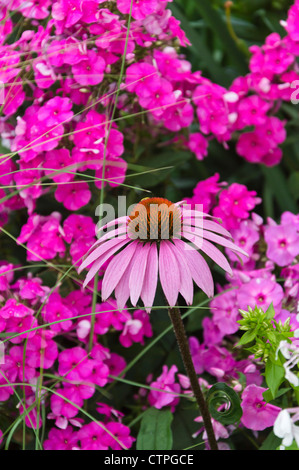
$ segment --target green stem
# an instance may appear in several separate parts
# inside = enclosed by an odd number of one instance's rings
[[[186,333],[179,309],[175,307],[176,308],[169,308],[168,310],[181,355],[187,374],[189,378],[191,387],[199,407],[211,450],[218,450],[218,447],[214,432],[208,407],[198,381],[198,378],[194,366],[192,358]]]

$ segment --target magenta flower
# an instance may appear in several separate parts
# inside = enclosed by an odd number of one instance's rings
[[[248,306],[254,309],[256,306],[266,311],[272,302],[275,310],[279,313],[281,306],[282,301],[284,297],[284,292],[282,286],[271,279],[255,278],[248,282],[244,283],[237,292],[237,304],[241,310],[242,309],[247,310]]]
[[[154,301],[158,279],[159,278],[166,298],[170,306],[175,306],[180,292],[190,306],[193,300],[193,280],[209,297],[213,297],[214,287],[211,272],[204,258],[197,250],[199,249],[212,259],[228,273],[232,272],[226,258],[211,242],[217,243],[245,255],[247,254],[232,242],[229,233],[220,225],[209,219],[209,216],[198,211],[187,211],[163,198],[147,198],[136,205],[131,215],[122,217],[111,222],[108,227],[117,226],[118,228],[104,234],[94,245],[79,268],[79,272],[91,265],[85,280],[84,287],[90,282],[106,261],[110,261],[105,271],[102,284],[102,297],[104,301],[109,298],[114,290],[119,309],[123,309],[129,298],[135,307],[140,296],[149,313]]]
[[[280,266],[286,266],[292,263],[294,259],[299,253],[299,233],[295,225],[289,223],[285,225],[270,225],[265,228],[264,232],[265,240],[267,244],[267,250],[266,254],[268,258]]]
[[[168,371],[168,367],[164,364],[162,374],[154,381],[150,383],[151,388],[148,398],[150,405],[156,407],[154,408],[160,409],[166,406],[175,406],[179,401],[179,397],[176,395],[180,393],[181,389],[179,384],[175,382],[175,374],[178,370],[174,364]]]
[[[81,85],[85,86],[92,85],[96,85],[102,82],[104,76],[104,72],[106,65],[105,60],[99,55],[95,51],[89,50],[82,60],[77,64],[73,65],[72,69],[75,80]]]
[[[73,427],[69,426],[65,429],[61,429],[53,428],[49,430],[48,438],[43,442],[43,446],[44,450],[72,450],[75,446],[76,448],[78,443],[77,432],[73,432]]]
[[[38,368],[49,369],[54,363],[58,356],[58,348],[56,342],[52,339],[53,333],[47,330],[39,330],[30,340],[27,344],[26,350],[28,354],[27,361],[29,366]]]
[[[105,431],[104,430],[104,426],[100,422],[92,422],[83,426],[78,432],[78,438],[81,444],[81,450],[107,450],[108,446],[104,438]]]
[[[46,102],[46,104],[39,109],[37,116],[39,121],[45,121],[49,127],[68,121],[72,118],[73,114],[71,110],[72,106],[72,101],[68,98],[62,98],[58,96],[51,99]]]
[[[87,379],[92,372],[93,366],[93,360],[88,359],[88,355],[86,351],[82,348],[80,346],[66,349],[59,354],[58,362],[59,360],[58,372],[61,376],[65,377],[67,381],[72,381],[80,383]]]
[[[67,209],[71,211],[75,211],[79,209],[85,205],[90,201],[91,197],[91,193],[89,189],[88,183],[84,182],[74,182],[76,181],[66,184],[60,184],[57,188],[55,192],[55,197],[57,201],[62,203]]]
[[[103,442],[109,447],[114,450],[129,449],[132,445],[135,440],[136,439],[129,435],[131,431],[129,427],[119,422],[109,422],[104,426],[109,432],[104,433]]]
[[[153,13],[160,8],[159,1],[157,0],[133,0],[132,9],[132,17],[137,20],[141,20],[145,18],[149,15]],[[125,14],[129,14],[131,4],[131,0],[117,0],[117,7],[121,13]]]
[[[144,345],[144,337],[151,337],[153,334],[150,322],[149,317],[143,310],[138,310],[133,313],[133,318],[127,320],[124,326],[124,328],[119,338],[120,343],[125,347],[130,347],[134,342],[138,342]]]
[[[127,167],[127,162],[119,157],[110,157],[105,161],[104,176],[103,178],[103,161],[98,161],[98,167],[95,173],[96,178],[100,178],[97,180],[95,180],[95,186],[100,189],[107,184],[112,187],[116,187],[122,184],[125,180],[126,173]]]
[[[244,390],[242,394],[242,399],[241,406],[243,410],[243,414],[241,420],[244,426],[255,431],[260,431],[273,426],[276,419],[278,415],[281,410],[281,408],[266,402],[263,398],[263,394],[266,390],[265,388],[254,385],[256,384],[252,384],[247,386]]]

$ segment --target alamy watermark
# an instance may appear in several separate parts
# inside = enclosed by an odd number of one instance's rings
[[[299,103],[299,80],[294,80],[294,81],[290,83],[290,87],[294,90],[291,95],[291,103],[295,105]]]
[[[176,204],[170,202],[162,198],[160,202],[156,202],[157,198],[146,198],[138,203],[127,206],[127,200],[126,196],[118,196],[118,202],[117,211],[113,205],[106,203],[100,204],[96,209],[95,214],[99,221],[96,227],[96,234],[97,238],[105,237],[105,239],[114,238],[130,238],[134,240],[138,239],[142,241],[158,241],[184,238],[186,244],[195,244],[199,249],[203,239],[204,220],[203,205],[199,204],[192,205],[184,202]]]

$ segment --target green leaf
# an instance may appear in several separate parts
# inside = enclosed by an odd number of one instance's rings
[[[270,319],[274,318],[275,314],[275,309],[274,311],[273,303],[271,303],[265,313],[266,313],[266,319]]]
[[[249,330],[245,332],[239,341],[237,345],[239,346],[242,345],[247,344],[251,342],[255,339],[257,333],[257,329],[256,328],[253,330]]]
[[[155,408],[149,408],[144,414],[141,423],[139,432],[137,437],[136,450],[172,450],[173,439],[171,425],[173,419],[173,415],[169,409],[165,410],[159,410]]]
[[[231,79],[225,69],[222,68],[215,60],[212,54],[205,44],[200,34],[193,28],[188,20],[179,8],[174,4],[170,4],[169,7],[173,14],[181,23],[181,27],[186,34],[187,37],[191,43],[190,50],[204,65],[208,70],[210,74],[212,79],[218,83],[224,86],[230,86]]]
[[[170,175],[175,168],[176,167],[183,164],[192,157],[192,153],[184,151],[177,151],[169,152],[166,151],[160,154],[155,155],[150,158],[150,167],[147,166],[149,162],[149,158],[143,158],[139,160],[140,166],[142,169],[146,168],[147,172],[139,175],[137,174],[129,178],[131,182],[147,188],[153,187],[162,182],[165,181],[166,177]],[[151,172],[148,170],[155,170]]]
[[[269,359],[266,364],[265,371],[265,376],[266,382],[272,394],[273,398],[275,398],[279,387],[281,383],[282,383],[284,379],[285,373],[284,367],[280,364]]]
[[[295,199],[298,200],[299,198],[299,172],[297,171],[291,174],[288,181],[290,189],[290,191]]]
[[[276,450],[281,443],[281,439],[279,438],[271,431],[267,437],[259,448],[259,450]]]
[[[232,61],[238,70],[242,74],[246,74],[248,71],[248,65],[246,60],[244,54],[231,36],[228,29],[226,24],[217,10],[211,6],[211,0],[201,0],[196,3],[196,8],[200,13],[204,20],[209,25],[213,32],[219,39],[223,48],[230,57]]]
[[[279,167],[262,167],[266,179],[266,183],[271,189],[276,200],[277,204],[282,212],[286,211],[290,211],[294,213],[298,213],[298,208],[290,192],[288,184],[284,174]]]
[[[239,421],[242,415],[242,409],[240,405],[240,399],[237,393],[230,387],[226,383],[219,382],[211,387],[207,395],[207,400],[209,408],[210,413],[212,417],[221,423],[226,425],[230,424],[234,424],[235,422]],[[223,403],[227,405],[225,409],[219,409]]]

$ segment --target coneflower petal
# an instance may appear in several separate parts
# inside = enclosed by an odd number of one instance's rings
[[[173,239],[175,244],[187,261],[190,272],[195,283],[205,292],[208,297],[213,297],[214,293],[214,284],[211,272],[207,263],[197,250],[191,248],[189,244],[186,248],[187,244],[181,240],[177,239]]]
[[[78,271],[79,273],[90,264],[98,259],[101,255],[105,253],[111,249],[115,248],[114,253],[119,248],[128,243],[131,241],[129,238],[125,239],[115,238],[105,242],[89,254],[82,263],[79,267]]]
[[[148,243],[143,246],[140,242],[134,255],[134,258],[132,266],[131,273],[129,281],[130,297],[132,305],[135,307],[140,296],[141,291],[143,284],[147,262],[148,255],[150,246]]]
[[[183,230],[182,235],[185,236],[185,234],[197,235],[198,236],[204,239],[210,240],[220,245],[230,249],[235,252],[242,253],[245,257],[249,255],[242,249],[229,240],[212,232],[203,229],[203,230],[199,229],[197,230],[196,228],[191,231]]]
[[[190,218],[192,219],[188,218],[187,219],[183,219],[184,228],[191,227],[193,231],[195,227],[196,228],[200,229],[198,230],[205,229],[214,232],[218,233],[230,239],[232,239],[232,235],[222,226],[216,222],[204,218],[200,219]]]
[[[121,312],[125,307],[127,302],[130,296],[129,282],[130,276],[131,271],[134,258],[132,258],[128,266],[123,275],[118,283],[115,288],[115,297],[117,302],[117,306]]]
[[[153,304],[155,297],[158,279],[158,255],[157,246],[154,242],[150,247],[147,259],[146,272],[145,270],[144,280],[141,293],[141,298],[145,307],[146,311],[149,313]]]
[[[104,274],[102,286],[102,297],[104,301],[108,299],[120,280],[128,266],[134,254],[138,244],[138,242],[130,240],[131,243],[127,246],[111,260]]]
[[[121,217],[120,217],[111,221],[104,225],[99,227],[96,231],[96,233],[99,233],[104,230],[112,226],[118,226],[116,225],[126,224],[128,220],[128,216],[123,216]]]
[[[174,254],[170,246],[169,246],[171,242],[164,240],[160,242],[159,261],[159,275],[161,284],[166,298],[168,302],[170,307],[174,307],[177,301],[179,291],[180,283],[180,278],[179,267]]]
[[[117,251],[123,246],[125,245],[125,241],[113,247],[109,250],[105,250],[103,254],[96,259],[87,274],[86,278],[84,282],[83,287],[85,287],[96,274],[97,272],[104,263]]]
[[[177,263],[179,268],[180,278],[180,286],[179,291],[184,298],[187,304],[191,306],[193,299],[193,295],[194,291],[193,286],[193,280],[187,263],[184,257],[174,244],[172,244],[171,249],[176,258]]]
[[[202,251],[225,271],[232,275],[232,270],[228,261],[221,251],[208,241],[197,236],[193,234],[193,235],[185,233],[185,238],[192,242],[196,247]]]

